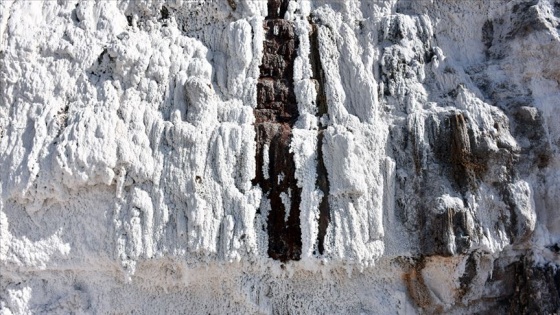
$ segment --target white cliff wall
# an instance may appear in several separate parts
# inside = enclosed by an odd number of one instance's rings
[[[3,1],[0,6],[0,306],[1,314],[50,313],[292,313],[378,313],[553,312],[560,308],[556,269],[560,247],[560,153],[560,3],[553,0],[515,1],[327,1],[274,0],[154,1],[61,1]]]

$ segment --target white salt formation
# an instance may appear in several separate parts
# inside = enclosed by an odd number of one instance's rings
[[[429,0],[326,0],[22,1],[4,0],[0,4],[0,314],[240,313],[307,314],[344,313],[376,314],[551,313],[560,311],[560,152],[560,2],[556,0],[435,1]]]

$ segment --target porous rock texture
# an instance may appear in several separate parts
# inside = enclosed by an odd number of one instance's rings
[[[244,313],[282,314],[343,313],[377,314],[454,313],[506,314],[553,313],[560,310],[560,151],[560,2],[556,0],[312,0],[36,1],[3,0],[0,4],[0,314]]]

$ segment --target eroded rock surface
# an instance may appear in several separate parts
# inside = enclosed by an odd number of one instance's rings
[[[301,241],[300,214],[301,190],[294,176],[296,166],[294,162],[293,154],[290,150],[290,144],[292,140],[292,129],[299,116],[293,84],[294,60],[297,56],[298,40],[291,22],[281,18],[286,13],[287,1],[278,2],[269,0],[268,6],[269,14],[264,23],[265,40],[263,44],[263,60],[260,66],[261,76],[257,85],[257,106],[255,110],[256,122],[257,163],[256,176],[253,182],[260,185],[265,195],[265,200],[261,206],[267,210],[268,252],[269,256],[282,261],[299,260],[301,255]]]

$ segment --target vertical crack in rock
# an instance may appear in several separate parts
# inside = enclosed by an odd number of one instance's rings
[[[318,158],[317,167],[317,186],[323,194],[319,206],[319,214],[318,237],[318,250],[321,255],[324,253],[324,242],[330,220],[330,209],[328,197],[329,193],[329,184],[327,171],[324,163],[322,149],[322,145],[324,137],[322,129],[318,134],[318,151],[317,160]]]
[[[302,248],[300,218],[301,189],[296,185],[294,156],[290,151],[290,145],[292,137],[292,128],[299,115],[293,85],[293,70],[298,44],[293,25],[288,21],[282,18],[287,9],[288,1],[284,0],[268,0],[268,15],[264,22],[265,38],[263,56],[259,81],[257,85],[257,106],[255,110],[256,146],[256,158],[257,162],[256,176],[252,183],[259,184],[270,203],[270,210],[268,214],[268,232],[269,238],[268,253],[271,258],[282,261],[299,260]]]
[[[324,137],[323,133],[325,126],[319,122],[319,129],[317,145],[317,180],[316,184],[323,194],[322,198],[319,205],[318,245],[318,250],[320,254],[324,254],[324,241],[330,220],[330,210],[328,197],[330,188],[327,171],[324,163],[322,147]],[[313,74],[313,79],[316,85],[317,97],[316,101],[317,107],[317,115],[319,118],[328,113],[327,108],[326,95],[324,89],[324,75],[320,61],[319,50],[319,45],[318,26],[310,22],[312,29],[310,35],[310,41],[311,47],[310,54],[310,58]]]

